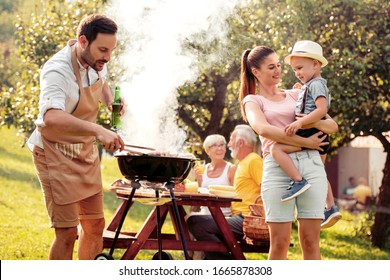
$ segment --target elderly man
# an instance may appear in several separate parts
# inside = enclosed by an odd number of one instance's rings
[[[242,239],[244,235],[243,232],[243,224],[244,216],[250,214],[249,205],[252,204],[260,193],[260,187],[262,176],[262,166],[263,162],[261,157],[255,151],[257,141],[257,137],[249,125],[237,125],[232,133],[228,144],[232,157],[239,161],[234,179],[235,190],[242,202],[232,202],[232,216],[226,218],[228,223],[237,239]],[[189,217],[187,221],[188,227],[193,236],[200,241],[223,241],[223,235],[219,230],[211,215],[198,215]],[[232,255],[228,253],[214,252],[205,252],[206,259],[210,260],[227,259],[233,259]]]

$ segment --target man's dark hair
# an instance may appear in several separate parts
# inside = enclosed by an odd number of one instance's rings
[[[109,34],[116,34],[118,28],[116,23],[111,19],[101,14],[92,14],[82,19],[77,29],[77,38],[83,35],[87,38],[88,42],[91,43],[97,38],[98,33]]]

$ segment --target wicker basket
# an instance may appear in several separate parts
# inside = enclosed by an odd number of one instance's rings
[[[245,237],[255,240],[263,240],[265,241],[270,239],[268,226],[265,222],[265,219],[261,217],[257,216],[247,215],[249,216],[245,216],[243,223],[243,231],[245,235]]]
[[[268,226],[265,221],[265,214],[261,198],[260,196],[255,200],[255,204],[251,204],[249,208],[251,210],[250,214],[244,217],[243,226],[243,231],[246,239],[247,238],[254,240],[269,241],[270,238]]]

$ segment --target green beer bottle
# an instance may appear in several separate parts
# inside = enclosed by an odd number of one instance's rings
[[[112,129],[117,130],[120,128],[121,122],[120,116],[121,106],[121,91],[119,86],[117,86],[116,85],[115,90],[114,100],[112,104],[112,108],[111,125]]]

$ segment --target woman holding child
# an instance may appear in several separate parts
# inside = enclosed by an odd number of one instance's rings
[[[321,259],[319,244],[321,223],[324,217],[324,208],[327,191],[327,179],[324,167],[318,150],[322,150],[322,146],[330,143],[323,142],[326,136],[322,132],[329,134],[338,130],[337,124],[330,118],[313,123],[302,128],[314,127],[321,131],[309,137],[305,138],[294,134],[289,136],[284,130],[286,126],[296,120],[295,109],[299,91],[293,90],[284,90],[277,87],[280,82],[281,70],[279,59],[274,50],[265,46],[259,46],[251,50],[243,51],[241,67],[241,87],[239,100],[242,106],[243,117],[260,136],[264,161],[263,176],[261,192],[266,213],[266,218],[270,231],[270,243],[269,259],[286,259],[290,242],[292,223],[295,219],[295,208],[297,213],[298,227],[298,233],[303,259]],[[287,201],[281,201],[281,197],[289,186],[290,180],[288,176],[275,161],[270,154],[271,147],[275,142],[298,147],[306,147],[305,150],[294,152],[289,154],[300,174],[312,185],[308,190],[296,197]]]

